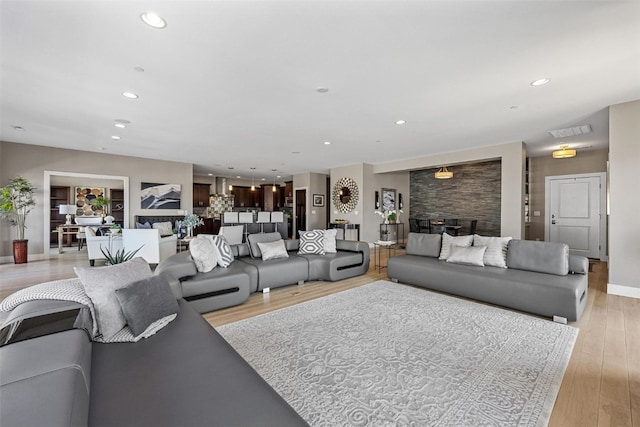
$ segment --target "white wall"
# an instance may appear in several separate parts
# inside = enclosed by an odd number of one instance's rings
[[[610,106],[610,139],[609,144],[610,178],[609,278],[608,293],[640,298],[640,173],[638,169],[640,165],[640,99],[636,101]]]
[[[463,163],[500,159],[502,160],[502,170],[501,177],[502,181],[501,194],[502,203],[501,212],[501,235],[517,238],[524,238],[524,187],[526,152],[524,143],[520,142],[497,145],[468,150],[445,153],[374,165],[374,173],[378,173],[417,170]]]
[[[114,155],[23,144],[0,142],[0,181],[4,186],[10,178],[20,175],[26,178],[37,187],[35,195],[36,205],[28,217],[26,235],[29,241],[29,259],[38,259],[44,256],[45,245],[43,241],[44,204],[44,191],[43,187],[45,171],[71,172],[102,175],[128,176],[130,185],[129,200],[129,222],[133,223],[134,215],[179,215],[178,210],[149,210],[140,208],[141,182],[170,183],[182,184],[181,206],[183,210],[191,211],[192,197],[193,168],[191,164]],[[4,220],[0,226],[0,257],[12,255],[11,242],[15,237],[15,232]],[[46,241],[46,248],[50,244]]]

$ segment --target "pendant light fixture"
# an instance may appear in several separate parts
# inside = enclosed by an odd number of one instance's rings
[[[231,180],[231,170],[235,169],[232,167],[228,167],[229,171],[230,171],[229,176],[228,191],[231,192],[233,191],[233,186]]]
[[[275,176],[276,169],[272,169],[272,171],[274,175],[274,179],[272,188],[272,192],[274,192],[274,194],[277,190],[276,185],[276,174]]]
[[[453,172],[448,171],[447,167],[441,167],[435,174],[435,178],[438,179],[449,179],[453,177]]]
[[[255,168],[256,167],[251,167],[252,173],[252,180],[251,191],[255,191],[254,177],[255,173],[254,174]]]
[[[570,158],[574,157],[578,154],[577,153],[575,149],[570,149],[569,150],[568,145],[562,145],[561,147],[560,145],[560,150],[553,151],[552,157],[557,159]]]

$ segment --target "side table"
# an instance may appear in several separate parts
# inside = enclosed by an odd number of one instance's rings
[[[387,251],[387,259],[392,256],[395,256],[397,248],[398,248],[397,241],[379,241],[381,240],[373,242],[375,251],[374,258],[374,268],[377,268],[378,272],[379,272],[388,265],[382,265],[381,260],[381,253],[386,247]]]

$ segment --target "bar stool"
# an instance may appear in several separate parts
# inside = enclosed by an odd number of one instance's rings
[[[248,224],[252,224],[254,222],[253,217],[253,213],[251,212],[240,212],[238,221],[239,223],[244,225],[244,232],[245,240],[246,242],[246,237],[249,233],[248,232]]]
[[[239,217],[237,212],[224,212],[223,217],[223,224],[238,224],[239,222]]]
[[[266,223],[270,223],[271,221],[271,212],[267,212],[262,211],[258,212],[256,223],[260,223],[260,232],[264,234],[264,224]]]
[[[278,224],[283,223],[284,223],[284,213],[280,211],[273,211],[275,212],[271,212],[271,218],[270,222],[275,225],[274,226],[274,232],[279,230],[278,229]]]

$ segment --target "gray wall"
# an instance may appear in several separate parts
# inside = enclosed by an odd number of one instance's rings
[[[529,196],[530,222],[527,226],[526,239],[545,241],[545,225],[544,221],[545,203],[545,177],[553,176],[600,172],[607,172],[608,149],[601,149],[599,150],[578,150],[577,157],[566,159],[556,159],[552,158],[551,154],[545,156],[529,158]],[[540,213],[539,217],[534,215],[536,211]]]
[[[44,222],[45,193],[43,188],[45,171],[70,172],[89,174],[123,176],[129,177],[129,223],[131,224],[135,215],[178,215],[182,213],[177,210],[149,210],[140,208],[141,182],[174,183],[182,185],[181,204],[182,210],[192,211],[192,195],[193,169],[191,164],[160,160],[155,160],[91,152],[5,142],[0,142],[0,181],[4,186],[9,179],[17,175],[22,175],[38,188],[35,194],[36,205],[27,218],[26,237],[29,241],[29,260],[45,258],[45,245],[48,251],[49,242],[44,243],[43,236],[45,231]],[[0,224],[0,258],[12,255],[11,242],[15,237],[15,231],[3,220]]]
[[[640,208],[640,100],[622,104],[610,106],[610,140],[609,144],[610,176],[609,280],[608,292],[640,298],[640,222],[639,218]]]
[[[411,217],[424,219],[447,218],[465,219],[460,224],[467,230],[470,219],[477,219],[478,223],[476,233],[491,236],[500,236],[501,226],[501,160],[452,166],[448,169],[454,173],[454,178],[445,180],[436,179],[434,175],[439,168],[414,171],[410,175],[410,207]]]

